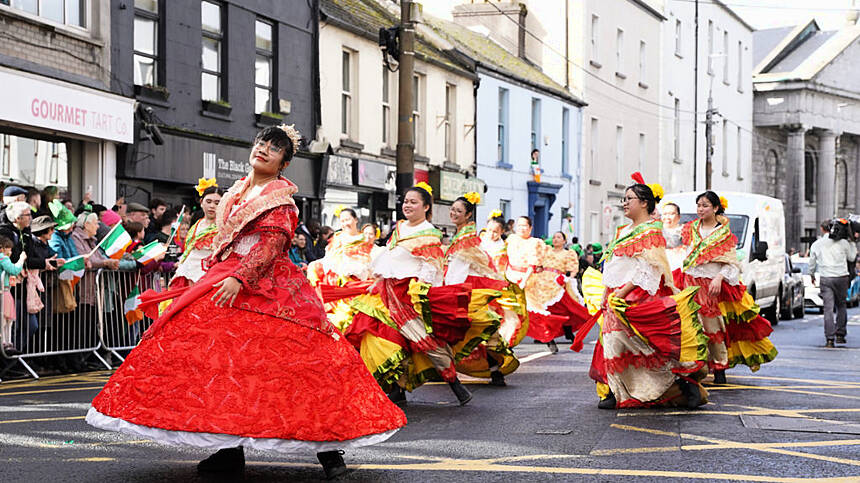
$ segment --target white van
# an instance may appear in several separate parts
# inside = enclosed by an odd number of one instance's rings
[[[785,272],[785,227],[783,205],[781,200],[761,195],[735,192],[718,192],[728,200],[727,217],[730,221],[731,232],[738,238],[737,252],[742,262],[742,280],[762,310],[762,315],[776,325],[781,314],[782,284]],[[680,207],[682,223],[696,219],[696,198],[700,193],[683,193],[666,195],[660,206],[671,201]]]

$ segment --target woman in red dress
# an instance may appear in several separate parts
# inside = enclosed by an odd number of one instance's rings
[[[347,471],[339,450],[383,442],[407,422],[404,414],[382,392],[351,345],[327,320],[323,306],[299,268],[290,262],[286,252],[297,224],[298,210],[292,197],[297,191],[296,185],[278,174],[294,155],[300,136],[291,126],[269,127],[259,133],[250,156],[251,174],[235,183],[219,204],[216,223],[218,228],[207,273],[192,287],[145,297],[145,304],[172,297],[174,301],[155,323],[94,400],[86,421],[96,427],[140,436],[163,443],[188,445],[219,450],[197,466],[200,472],[237,471],[244,468],[244,447],[288,453],[316,452],[328,478]]]

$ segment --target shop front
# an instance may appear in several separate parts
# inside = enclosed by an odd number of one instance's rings
[[[458,172],[439,169],[432,167],[429,174],[429,184],[433,190],[434,200],[432,223],[438,227],[447,237],[453,237],[457,230],[450,219],[449,213],[451,204],[459,197],[469,192],[477,192],[483,197],[486,190],[486,184],[481,179]]]
[[[339,207],[353,208],[359,216],[359,226],[368,223],[376,223],[383,231],[392,222],[395,206],[395,192],[396,168],[392,165],[378,161],[359,158],[352,158],[340,155],[330,155],[326,175],[326,186],[322,212],[322,224],[339,230],[339,222],[334,215]]]
[[[105,92],[12,69],[0,68],[0,151],[0,182],[41,189],[49,185],[58,186],[61,197],[72,199],[76,204],[88,190],[94,201],[111,206],[117,198],[115,171],[118,147],[133,141],[133,100]]]

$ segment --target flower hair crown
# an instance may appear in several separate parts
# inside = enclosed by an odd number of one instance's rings
[[[413,188],[419,188],[425,190],[428,194],[433,195],[433,191],[429,184],[426,184],[428,183],[422,181],[413,185]]]
[[[481,201],[481,197],[479,193],[473,191],[464,194],[463,197],[470,203],[474,205],[478,205]]]
[[[204,191],[211,187],[218,187],[217,181],[215,177],[207,179],[203,178],[198,178],[198,183],[195,187],[195,189],[198,193],[199,196],[203,196]]]
[[[656,202],[660,202],[665,194],[664,189],[661,184],[656,183],[646,184],[643,177],[641,173],[637,171],[632,174],[631,177],[634,182],[648,186],[651,190]]]
[[[301,138],[299,131],[295,129],[294,124],[290,125],[282,124],[276,127],[280,129],[285,132],[290,139],[292,144],[292,153],[294,156],[298,149]]]
[[[339,217],[342,212],[345,208],[345,206],[343,205],[338,205],[335,209],[333,213],[334,217]]]
[[[722,196],[719,196],[719,201],[721,206],[725,211],[728,207],[728,202],[726,198]]]
[[[502,211],[497,209],[490,212],[488,216],[488,220],[494,219],[495,218],[499,218],[503,216],[503,212]]]

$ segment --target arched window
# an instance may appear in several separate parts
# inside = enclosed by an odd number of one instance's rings
[[[844,159],[838,159],[836,166],[836,171],[835,176],[836,186],[837,206],[841,208],[848,208],[848,177],[847,164]]]
[[[817,161],[813,152],[807,150],[805,153],[804,167],[805,171],[805,192],[804,194],[806,202],[813,203],[815,202],[816,188],[816,165]]]

